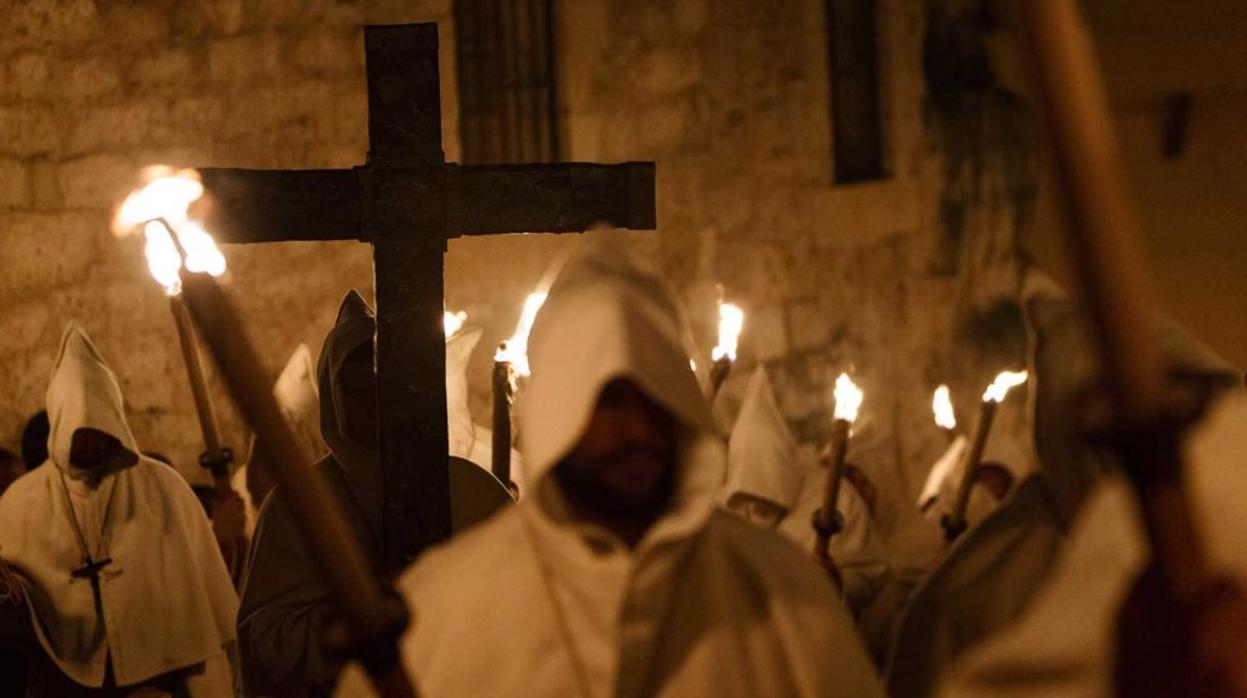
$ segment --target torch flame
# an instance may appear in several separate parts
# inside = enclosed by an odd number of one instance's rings
[[[951,430],[956,428],[957,424],[954,408],[951,401],[950,390],[947,385],[940,385],[934,392],[932,407],[936,424],[943,429]]]
[[[1006,371],[999,373],[992,384],[988,387],[983,396],[983,401],[987,401],[999,403],[1003,401],[1011,388],[1025,383],[1028,378],[1028,371],[1023,371],[1017,372]]]
[[[170,166],[157,165],[145,169],[143,175],[146,184],[129,195],[118,209],[114,217],[113,226],[114,233],[120,236],[128,235],[145,222],[162,218],[175,227],[187,221],[189,206],[203,195],[204,189],[197,172],[191,169],[175,170]]]
[[[744,319],[744,313],[740,308],[732,304],[720,303],[719,310],[720,319],[718,333],[718,345],[712,350],[712,359],[717,361],[725,357],[734,362],[737,354],[738,339],[743,327]]]
[[[530,370],[527,354],[527,345],[530,332],[538,312],[546,300],[547,292],[534,292],[526,298],[517,326],[516,332],[512,337],[501,344],[495,355],[495,361],[509,361],[518,376],[530,376]]]
[[[163,224],[157,221],[150,221],[144,226],[145,244],[144,250],[150,273],[165,289],[166,293],[171,296],[179,294],[181,290],[179,271],[182,265],[182,259],[172,238]]]
[[[454,312],[444,311],[443,321],[445,337],[449,339],[458,333],[465,323],[467,318],[467,313],[463,311]]]
[[[185,262],[187,270],[194,273],[206,273],[216,277],[222,275],[226,269],[225,259],[212,238],[198,222],[187,220],[175,228],[178,239],[186,253],[186,258]]]
[[[864,394],[846,373],[841,373],[835,382],[834,393],[835,404],[834,413],[835,419],[853,423],[856,419],[863,400]]]

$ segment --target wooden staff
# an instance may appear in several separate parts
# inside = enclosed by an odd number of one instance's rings
[[[952,542],[967,528],[966,513],[970,497],[987,439],[993,425],[997,402],[990,400],[982,400],[979,418],[970,443],[963,456],[963,464],[962,477],[958,485],[957,495],[952,512],[941,518],[941,523],[947,541]]]
[[[511,453],[512,427],[511,420],[512,392],[511,388],[512,370],[510,362],[496,357],[494,362],[492,375],[493,421],[491,471],[509,490],[512,486],[511,473]],[[499,354],[504,353],[506,345],[504,341],[499,347]]]
[[[829,470],[826,476],[822,506],[815,512],[812,524],[816,533],[815,556],[821,560],[829,557],[828,549],[831,538],[842,530],[844,525],[843,517],[838,510],[838,498],[844,474],[851,422],[844,419],[834,419],[829,449]]]
[[[194,327],[180,293],[169,297],[171,310],[175,321],[181,349],[204,442],[204,450],[200,457],[200,465],[211,471],[218,498],[223,499],[233,493],[229,477],[229,466],[233,458],[231,450],[222,445],[218,421],[202,364]]]
[[[399,661],[397,639],[406,621],[385,598],[334,494],[318,471],[307,468],[301,457],[301,451],[271,393],[272,379],[261,370],[258,356],[239,324],[231,301],[209,275],[182,273],[184,302],[214,356],[221,374],[258,437],[259,446],[290,504],[295,517],[343,616],[362,662],[382,695],[388,698],[411,698],[416,694]]]
[[[1209,579],[1207,563],[1184,483],[1179,446],[1182,430],[1177,421],[1167,417],[1164,374],[1147,308],[1149,304],[1143,254],[1138,239],[1138,224],[1128,194],[1101,73],[1090,36],[1074,0],[1023,0],[1021,5],[1066,200],[1071,213],[1070,240],[1075,252],[1087,309],[1096,329],[1102,365],[1122,436],[1119,448],[1125,469],[1138,494],[1141,515],[1157,569],[1168,592],[1178,600],[1192,598]]]

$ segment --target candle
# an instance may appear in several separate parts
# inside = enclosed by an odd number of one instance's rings
[[[718,342],[712,351],[712,363],[710,375],[710,397],[712,401],[727,378],[737,354],[738,339],[744,325],[744,313],[739,307],[720,301],[719,310]]]
[[[984,448],[993,423],[997,406],[1007,395],[1010,389],[1025,382],[1028,377],[1027,371],[1015,372],[1006,371],[997,375],[996,379],[987,389],[980,404],[980,413],[968,448],[965,453],[961,477],[953,510],[941,519],[946,539],[950,542],[954,540],[967,528],[966,511],[973,486]]]
[[[829,469],[826,477],[822,506],[815,512],[812,524],[816,533],[815,555],[821,559],[827,559],[830,539],[843,529],[843,518],[837,507],[839,493],[844,476],[845,461],[848,449],[851,427],[857,417],[864,394],[845,372],[836,379],[834,391],[835,404],[829,456]]]

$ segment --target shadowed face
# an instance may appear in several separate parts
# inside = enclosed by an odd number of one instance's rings
[[[97,473],[122,458],[124,450],[119,440],[109,434],[90,428],[78,428],[72,435],[70,455],[70,467],[89,473]]]
[[[588,427],[573,450],[556,468],[556,477],[570,496],[591,512],[602,516],[653,518],[668,506],[673,489],[677,442],[677,423],[673,415],[648,397],[633,382],[617,378],[603,388]]]

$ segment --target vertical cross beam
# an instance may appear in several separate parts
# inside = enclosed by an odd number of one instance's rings
[[[384,487],[384,547],[387,567],[398,568],[425,547],[449,537],[451,530],[448,470],[444,454],[449,453],[444,385],[445,350],[441,309],[427,301],[444,295],[443,255],[446,249],[445,196],[430,195],[419,197],[427,205],[413,217],[390,213],[410,209],[379,205],[364,211],[365,225],[373,237],[377,314],[376,353],[380,450]],[[369,111],[369,166],[387,169],[443,169],[436,24],[409,26],[377,26],[364,29]],[[380,197],[405,197],[382,180],[372,180],[366,167],[364,186]],[[428,180],[431,186],[444,188],[444,176]],[[427,211],[429,202],[443,211]]]

